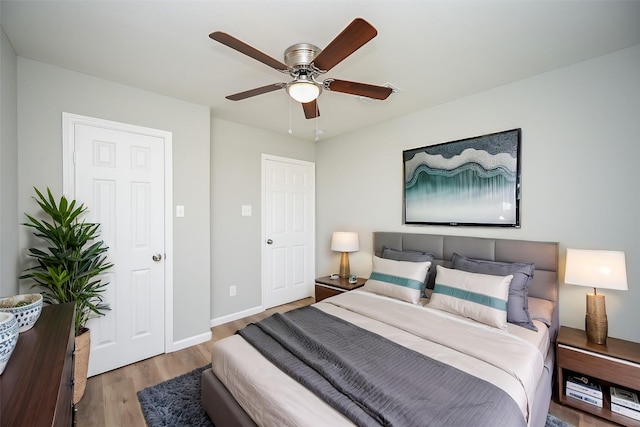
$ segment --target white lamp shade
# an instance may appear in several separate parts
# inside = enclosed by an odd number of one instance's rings
[[[628,290],[625,257],[624,252],[616,251],[593,250],[567,249],[565,283],[570,284],[603,289]]]
[[[331,250],[341,252],[354,252],[359,250],[359,243],[358,234],[355,232],[334,232],[332,236]]]
[[[287,86],[287,91],[291,97],[295,100],[299,102],[304,103],[310,102],[314,100],[319,96],[320,92],[320,88],[318,85],[308,81],[297,81],[292,83]]]

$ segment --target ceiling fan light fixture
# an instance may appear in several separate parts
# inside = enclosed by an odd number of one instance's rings
[[[320,85],[313,81],[306,78],[300,78],[295,80],[288,84],[286,89],[289,95],[295,100],[302,103],[307,103],[312,101],[316,99],[319,95],[321,91]]]

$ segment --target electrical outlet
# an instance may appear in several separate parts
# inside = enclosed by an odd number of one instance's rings
[[[229,291],[229,295],[232,296],[236,296],[236,286],[230,286]]]

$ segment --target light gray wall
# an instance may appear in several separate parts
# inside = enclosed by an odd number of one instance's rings
[[[17,165],[18,159],[17,118],[17,56],[4,31],[0,26],[0,237],[0,296],[10,296],[18,293],[18,234],[17,183],[18,170]]]
[[[263,153],[311,162],[315,162],[315,143],[289,136],[273,133],[219,119],[213,119],[211,123],[211,280],[211,320],[228,315],[260,307],[262,303],[261,274],[261,159]],[[252,205],[252,216],[241,216],[241,205]],[[237,287],[237,295],[229,297],[229,288],[232,284]]]
[[[479,236],[559,242],[561,250],[560,262],[563,270],[566,248],[623,250],[626,254],[629,291],[598,291],[606,296],[610,336],[640,342],[640,279],[640,205],[638,201],[640,180],[640,45],[625,50],[429,109],[357,132],[317,143],[317,275],[336,272],[339,256],[330,252],[330,235],[335,230],[359,231],[361,250],[351,255],[351,271],[367,277],[371,268],[371,231],[381,230]],[[402,150],[409,149],[513,128],[522,128],[522,180],[521,229],[467,228],[424,226],[402,226]],[[584,328],[585,295],[590,289],[561,283],[560,310],[562,325]]]
[[[62,111],[170,131],[173,135],[173,205],[185,205],[185,218],[174,218],[174,257],[173,261],[174,309],[174,342],[209,332],[210,260],[209,162],[210,114],[207,107],[170,98],[19,57],[18,62],[18,132],[19,147],[17,188],[18,192],[18,211],[22,213],[38,211],[32,198],[34,186],[43,189],[48,186],[56,194],[62,194]],[[21,261],[26,262],[25,250],[30,233],[21,226],[20,235]]]

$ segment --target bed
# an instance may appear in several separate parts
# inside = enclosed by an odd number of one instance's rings
[[[381,379],[373,378],[363,394],[374,402],[341,404],[349,399],[334,397],[334,389],[321,399],[326,379],[307,378],[304,374],[282,372],[295,365],[287,361],[280,367],[275,366],[283,354],[268,355],[260,345],[264,331],[254,325],[242,333],[216,342],[212,349],[212,368],[203,371],[201,393],[202,405],[216,426],[324,426],[383,425],[466,425],[462,420],[489,416],[493,425],[504,422],[506,416],[515,416],[521,425],[544,427],[551,397],[555,339],[559,325],[558,300],[558,243],[394,232],[373,232],[374,253],[372,274],[364,288],[326,299],[309,307],[304,314],[312,318],[269,320],[272,324],[287,321],[324,325],[319,330],[327,330],[328,320],[337,323],[336,328],[350,328],[347,337],[356,329],[363,334],[362,342],[376,341],[375,348],[385,357],[404,361],[418,359],[408,372],[380,370]],[[486,286],[508,299],[507,307],[480,309],[457,297],[470,294],[463,289],[472,281],[472,287]],[[385,282],[399,267],[424,282],[423,288],[393,294],[399,289]],[[335,340],[334,347],[355,352],[341,358],[355,361],[357,370],[366,366],[356,345]],[[515,279],[528,265],[533,273],[523,290],[514,290]],[[382,408],[388,399],[397,395],[404,408]],[[492,396],[489,407],[485,402],[464,404],[474,397]],[[337,384],[336,388],[350,396],[353,385]],[[501,310],[517,308],[505,324]],[[314,375],[325,367],[302,368]],[[327,382],[353,376],[342,372]],[[334,354],[330,341],[322,353]],[[417,390],[403,385],[416,379]],[[499,396],[504,402],[492,409]],[[437,363],[437,370],[423,363]],[[426,413],[426,407],[434,407],[433,414]],[[408,388],[398,392],[390,387]],[[427,274],[419,276],[427,264]],[[519,315],[527,315],[522,324]],[[377,361],[373,366],[386,365]]]

